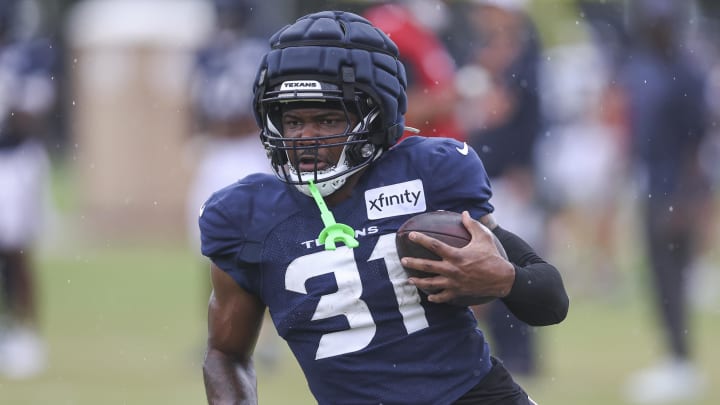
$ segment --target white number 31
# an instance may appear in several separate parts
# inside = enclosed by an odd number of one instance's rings
[[[339,289],[335,292],[321,297],[311,320],[318,320],[341,315],[348,319],[349,329],[325,334],[321,337],[315,359],[320,359],[357,351],[366,347],[375,336],[376,326],[366,302],[361,299],[362,287],[359,268],[362,264],[355,261],[352,249],[342,246],[335,250],[327,250],[301,257],[293,261],[288,267],[285,280],[286,290],[307,294],[305,283],[310,278],[329,273],[334,274]],[[400,264],[399,258],[395,249],[395,234],[387,234],[380,237],[368,261],[384,260],[407,334],[429,327],[424,308],[420,304],[420,297],[416,288],[406,283],[407,277]]]

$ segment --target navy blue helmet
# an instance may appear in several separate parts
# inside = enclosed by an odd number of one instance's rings
[[[326,11],[305,16],[280,30],[270,38],[271,49],[264,57],[258,71],[254,88],[254,110],[257,122],[262,129],[261,138],[278,178],[297,187],[309,196],[308,181],[313,180],[323,196],[329,195],[343,185],[348,177],[368,165],[399,140],[404,130],[404,116],[407,106],[405,69],[400,61],[398,48],[390,38],[364,18],[353,13],[337,11]],[[357,125],[348,125],[344,133],[314,138],[292,139],[283,137],[280,119],[283,108],[291,104],[342,109],[350,123],[350,113],[359,119]],[[288,160],[288,153],[303,153],[310,149],[335,147],[344,145],[340,161],[333,167],[302,172]]]

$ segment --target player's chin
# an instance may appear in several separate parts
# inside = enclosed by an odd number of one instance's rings
[[[322,162],[318,162],[317,164],[313,163],[301,163],[296,166],[299,172],[304,174],[307,173],[321,172],[326,169],[329,168],[329,164]]]
[[[293,163],[293,165],[299,173],[308,173],[321,172],[331,167],[330,162],[326,158],[319,156],[318,157],[305,155],[303,156],[299,156]]]

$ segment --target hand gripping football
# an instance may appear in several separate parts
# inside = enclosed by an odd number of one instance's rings
[[[396,249],[399,257],[413,257],[434,260],[442,260],[439,256],[422,246],[413,242],[409,238],[409,232],[414,231],[419,232],[439,240],[453,247],[462,247],[468,244],[471,238],[469,233],[462,222],[461,214],[449,211],[433,211],[420,214],[410,218],[399,228],[396,234]],[[409,277],[427,277],[435,275],[409,268],[405,268]],[[501,256],[507,259],[506,252],[497,237],[493,234],[495,244]],[[488,300],[493,299],[488,296]]]

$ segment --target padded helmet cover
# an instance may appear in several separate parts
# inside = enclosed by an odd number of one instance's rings
[[[404,67],[398,59],[399,53],[398,48],[390,38],[366,19],[353,13],[338,11],[325,11],[305,16],[280,30],[270,38],[271,50],[264,56],[258,71],[254,87],[254,112],[258,125],[264,128],[262,99],[267,91],[287,80],[316,80],[364,92],[380,110],[382,139],[371,139],[370,142],[385,149],[395,144],[404,131],[404,115],[407,108],[406,85],[406,75]]]

